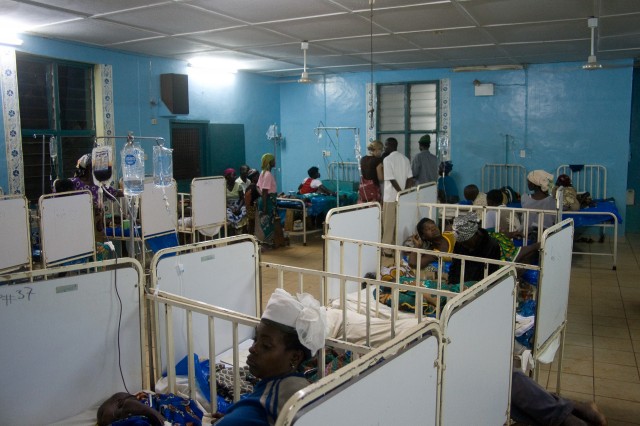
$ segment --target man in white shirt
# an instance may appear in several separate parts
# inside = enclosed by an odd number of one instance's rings
[[[396,201],[397,193],[413,185],[413,177],[410,160],[404,155],[397,151],[398,142],[395,138],[391,137],[385,140],[385,151],[388,155],[383,160],[384,187],[383,200],[383,227],[382,242],[388,244],[395,244]],[[385,251],[384,255],[393,255],[392,251]]]

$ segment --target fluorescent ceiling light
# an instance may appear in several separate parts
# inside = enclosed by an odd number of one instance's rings
[[[503,65],[486,65],[464,66],[454,67],[453,70],[455,72],[466,72],[489,71],[514,70],[523,70],[525,66],[518,64],[507,64]]]
[[[238,70],[238,65],[235,61],[223,60],[214,58],[202,57],[196,57],[188,60],[188,65],[195,68],[199,68],[208,70],[213,72],[222,73],[231,73],[235,74]]]

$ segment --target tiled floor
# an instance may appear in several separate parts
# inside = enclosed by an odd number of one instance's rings
[[[587,401],[594,400],[605,414],[611,426],[622,425],[640,425],[640,234],[633,234],[619,240],[617,270],[612,270],[611,257],[574,255],[572,269],[567,331],[561,380],[562,384],[561,394],[572,399]],[[262,260],[272,262],[317,269],[323,268],[323,241],[318,234],[310,238],[306,247],[294,239],[291,246],[263,253]],[[557,363],[541,366],[539,381],[553,391],[557,377]],[[276,285],[275,271],[266,271],[264,276],[263,307]],[[601,244],[596,242],[591,244],[577,243],[575,250],[596,251],[608,250],[607,243]],[[284,287],[290,291],[297,291],[297,281],[284,279]],[[318,289],[311,288],[309,292],[314,293]]]

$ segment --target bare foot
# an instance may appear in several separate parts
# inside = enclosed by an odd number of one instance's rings
[[[572,401],[574,407],[573,414],[589,423],[590,425],[599,426],[606,426],[607,422],[605,417],[603,413],[598,408],[594,401],[586,402],[582,402]]]

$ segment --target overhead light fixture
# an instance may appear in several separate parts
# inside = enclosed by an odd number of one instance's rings
[[[10,30],[0,30],[0,45],[16,46],[20,46],[23,44],[23,40],[18,37],[18,33]]]
[[[452,69],[455,72],[467,72],[490,71],[518,70],[523,70],[525,65],[517,64],[505,64],[503,65],[485,65],[463,66],[459,66]]]
[[[227,60],[223,60],[214,58],[200,57],[196,57],[188,60],[188,66],[195,68],[205,69],[206,70],[217,73],[228,73],[235,74],[238,70],[238,66],[236,62]]]

